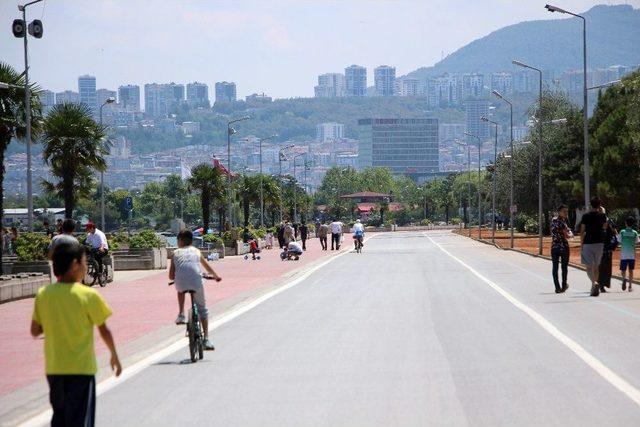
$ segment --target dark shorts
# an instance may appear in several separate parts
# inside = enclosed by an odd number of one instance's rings
[[[50,391],[50,401],[53,412],[51,423],[51,427],[66,426],[76,426],[80,427],[85,426],[93,427],[95,422],[95,377],[92,375],[47,375]]]
[[[620,270],[624,272],[625,271],[627,270],[627,266],[630,271],[633,271],[635,267],[635,259],[624,259],[620,261]]]

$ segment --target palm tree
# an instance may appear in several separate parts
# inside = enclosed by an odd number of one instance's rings
[[[225,186],[220,171],[209,164],[202,163],[192,168],[191,172],[191,176],[188,180],[188,188],[189,192],[198,191],[200,195],[204,233],[208,232],[210,221],[212,201],[224,197]]]
[[[259,203],[260,193],[261,176],[251,176],[243,175],[236,183],[237,192],[240,196],[243,208],[244,222],[244,228],[249,225],[250,210],[251,204]]]
[[[3,202],[4,197],[3,190],[3,186],[5,170],[4,162],[6,150],[14,137],[19,139],[24,138],[26,133],[25,108],[25,98],[23,89],[15,87],[10,87],[7,89],[0,89],[0,224],[2,224],[3,210],[4,209]],[[37,135],[39,131],[41,123],[41,104],[39,98],[40,88],[32,82],[29,87],[30,97],[32,135]],[[24,75],[17,72],[13,67],[6,63],[0,61],[0,82],[16,86],[24,86]],[[2,251],[0,251],[0,275],[2,272]]]
[[[47,192],[56,194],[63,200],[65,209],[65,217],[71,218],[78,199],[89,196],[94,182],[93,177],[95,172],[106,171],[106,166],[105,156],[109,150],[109,143],[103,144],[105,133],[104,127],[95,122],[90,108],[84,104],[65,103],[54,106],[50,113],[46,116],[43,127],[44,161],[50,167],[51,173],[54,177],[58,178],[58,182],[43,181],[43,187]]]
[[[263,176],[263,186],[264,204],[265,210],[271,218],[271,222],[272,226],[275,226],[276,216],[279,212],[280,205],[281,199],[280,187],[277,180],[270,176]]]

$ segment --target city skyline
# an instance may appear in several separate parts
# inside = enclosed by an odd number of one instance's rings
[[[46,7],[34,6],[29,11],[28,19],[43,19],[45,37],[30,42],[31,77],[44,88],[60,92],[71,88],[79,75],[87,74],[96,76],[99,88],[117,89],[120,85],[176,81],[200,81],[212,88],[216,81],[236,81],[239,98],[255,93],[266,93],[276,98],[311,97],[317,76],[323,73],[340,72],[351,63],[365,66],[372,77],[374,67],[389,63],[397,68],[397,77],[423,66],[429,66],[469,42],[504,26],[527,20],[564,18],[544,13],[544,1],[523,5],[511,5],[495,0],[479,5],[461,1],[452,2],[436,1],[428,5],[411,1],[360,1],[312,4],[283,0],[267,6],[255,1],[230,2],[222,1],[210,6],[195,2],[180,3],[180,10],[170,4],[154,5],[154,13],[150,14],[149,2],[138,2],[125,8],[116,2],[103,2],[88,10],[76,7],[76,2],[52,3]],[[5,60],[18,69],[22,68],[22,45],[6,30],[0,37],[6,49]],[[0,6],[0,24],[7,28],[18,13],[15,3],[3,2]],[[582,11],[602,2],[564,1],[562,6]],[[415,40],[437,40],[437,45],[417,44]],[[316,55],[318,51],[332,51],[332,56]],[[314,19],[304,19],[312,11],[317,15]],[[626,3],[638,8],[640,0]],[[462,6],[470,13],[457,14]],[[54,66],[64,60],[65,67]],[[277,78],[287,72],[288,79]],[[498,7],[503,13],[493,13]],[[202,29],[215,28],[216,32]]]

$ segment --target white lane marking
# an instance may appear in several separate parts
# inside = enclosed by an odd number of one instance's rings
[[[285,284],[244,304],[240,305],[214,321],[210,327],[210,330],[214,330],[231,321],[279,294],[301,283],[314,273],[340,257],[352,252],[352,249],[345,249],[334,256],[302,273],[300,276]],[[165,348],[156,352],[137,362],[124,370],[118,378],[112,376],[97,384],[96,389],[96,395],[98,396],[110,390],[154,364],[176,352],[183,348],[188,346],[188,338],[184,337]],[[53,410],[49,409],[18,425],[21,427],[38,427],[46,425],[50,422]],[[375,235],[365,238],[365,242],[376,236]]]
[[[623,393],[637,405],[640,406],[640,391],[609,368],[602,362],[590,353],[582,346],[559,330],[549,321],[537,312],[511,295],[511,294],[490,280],[447,250],[425,233],[425,235],[433,244],[450,257],[456,261],[497,292],[513,305],[526,314],[542,327],[546,331],[573,352],[591,368],[613,386]]]

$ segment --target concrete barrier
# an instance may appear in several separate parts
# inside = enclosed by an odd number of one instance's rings
[[[34,297],[40,287],[51,283],[50,277],[44,274],[38,273],[24,273],[16,275],[6,276],[0,276],[0,303],[3,303],[19,299]]]
[[[113,252],[114,260],[114,270],[118,271],[127,270],[142,270],[167,269],[167,248],[137,249],[130,249],[125,250],[118,250]]]

